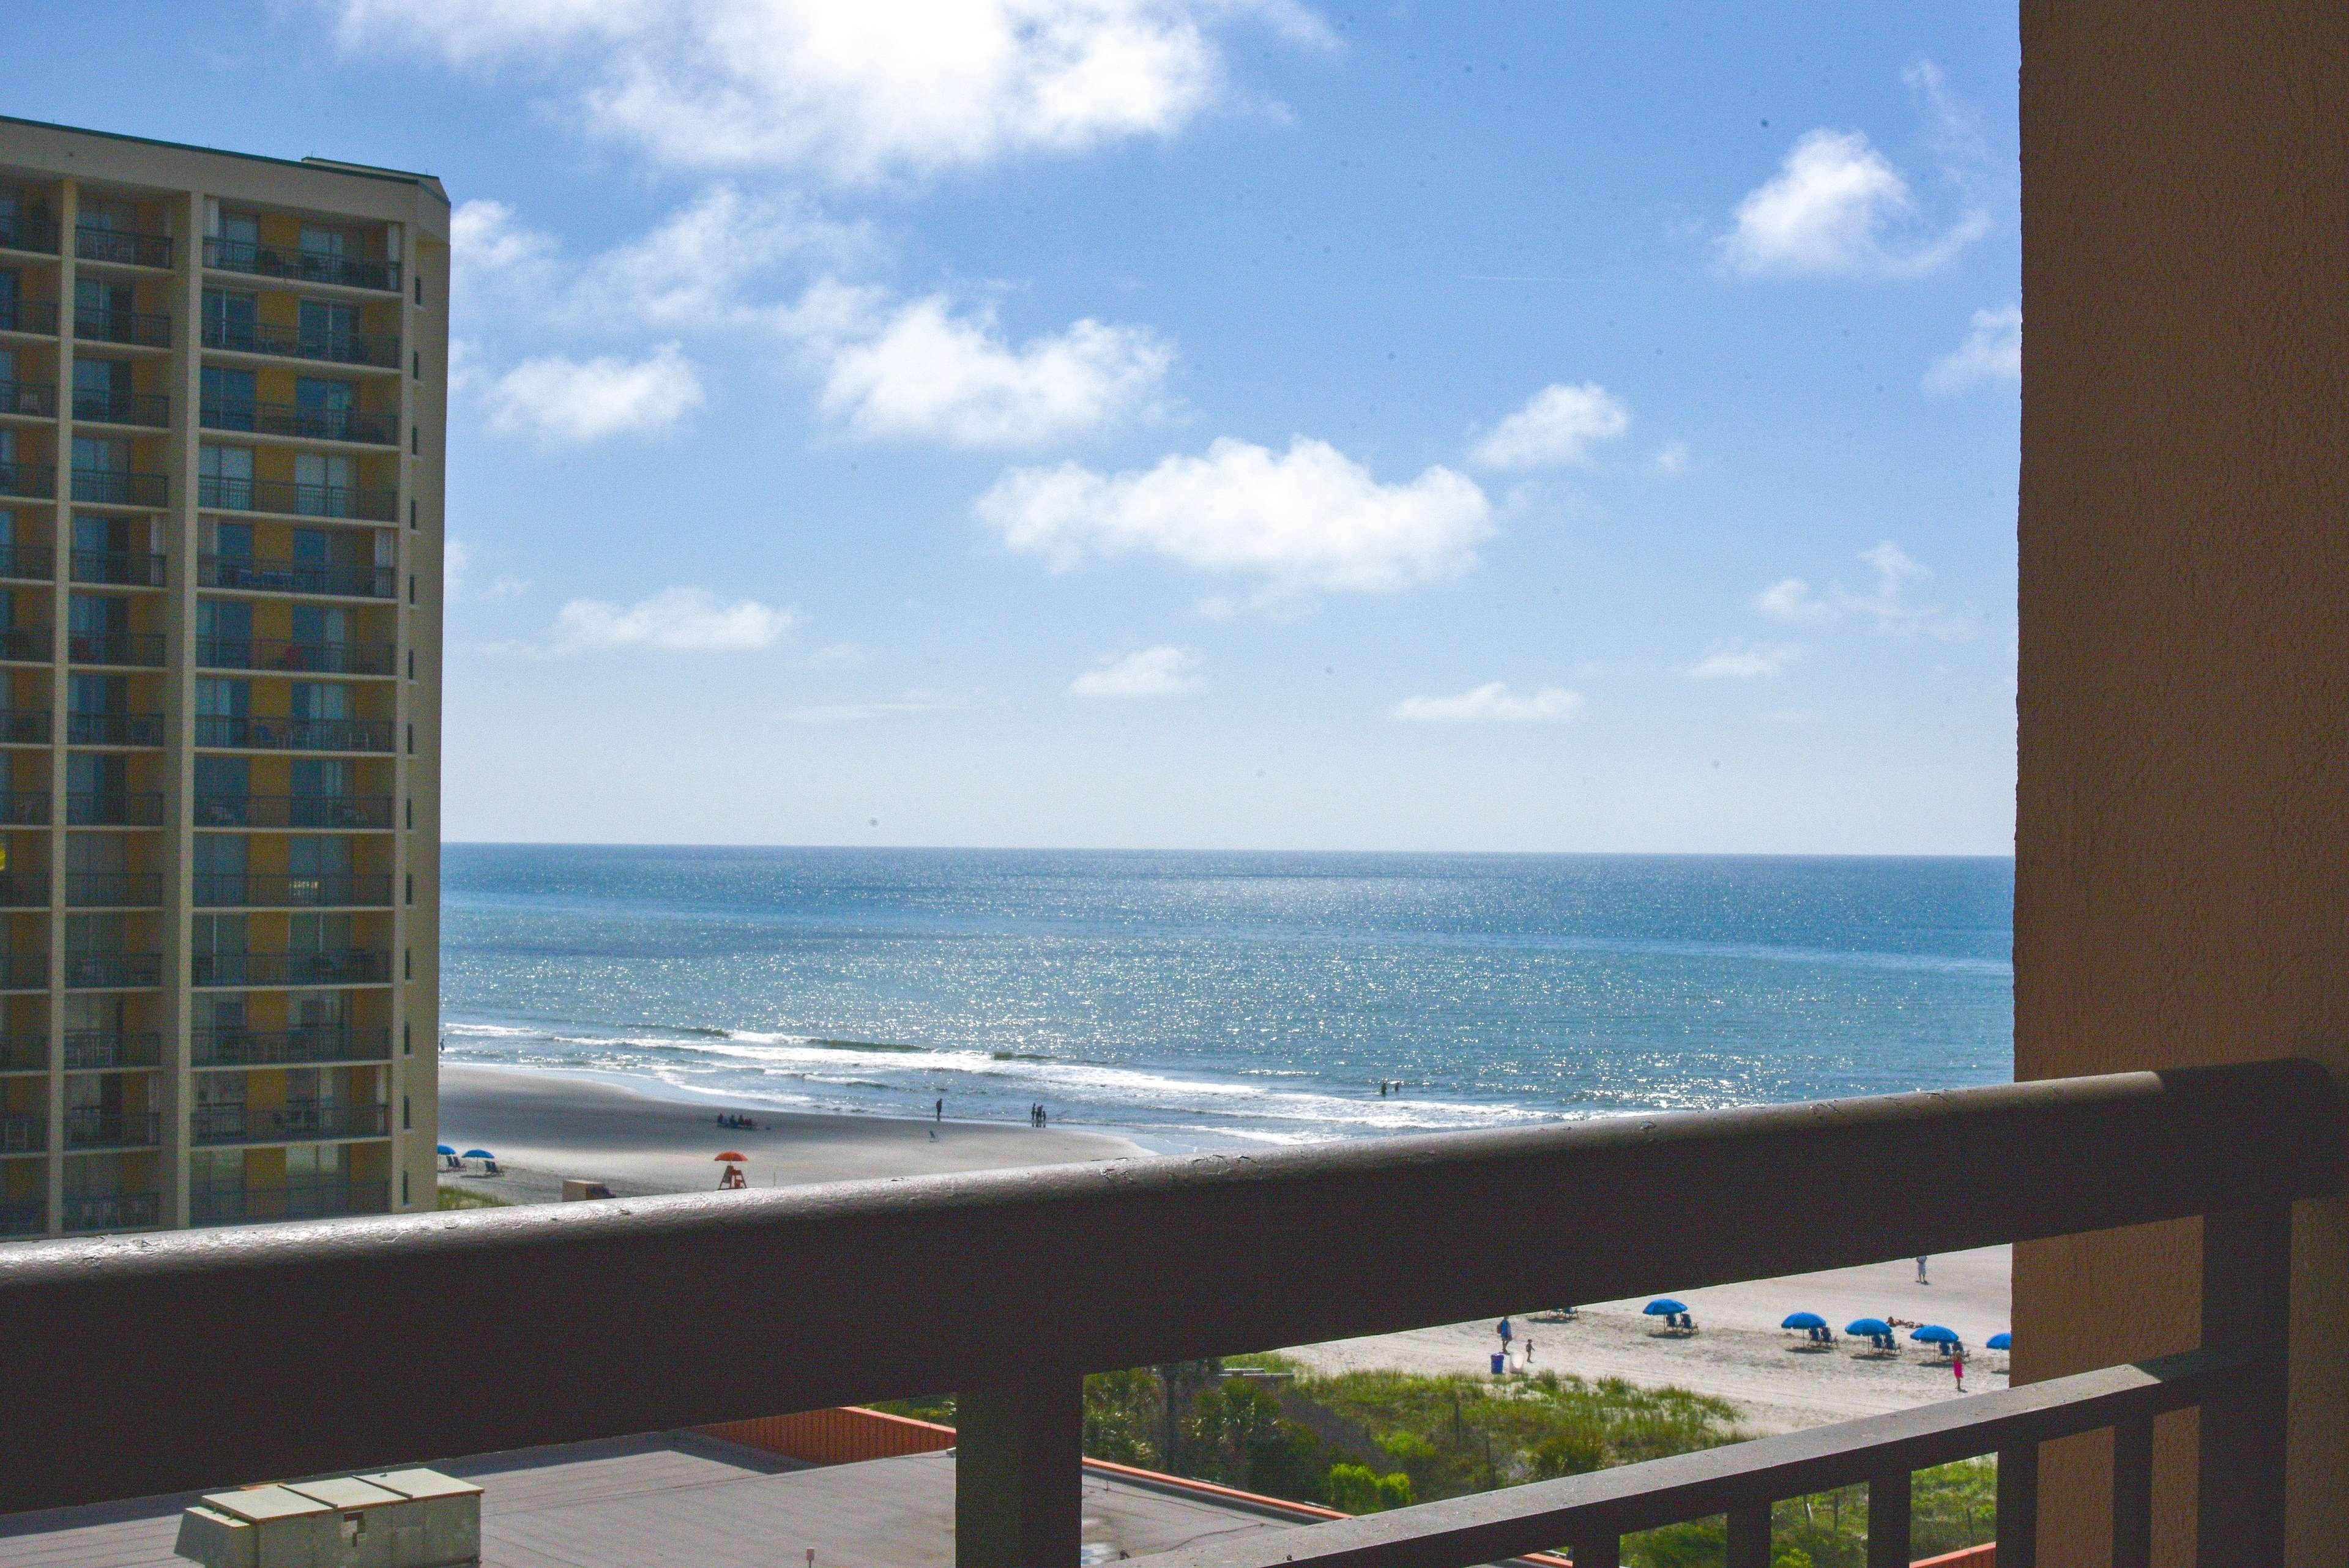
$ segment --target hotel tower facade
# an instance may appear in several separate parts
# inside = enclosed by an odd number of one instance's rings
[[[440,674],[450,206],[436,179],[326,161],[246,156],[0,119],[0,1239],[430,1209],[435,1201]]]

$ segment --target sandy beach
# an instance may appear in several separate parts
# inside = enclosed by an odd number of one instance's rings
[[[450,1064],[441,1068],[441,1140],[459,1149],[486,1148],[499,1155],[502,1175],[443,1173],[443,1184],[517,1202],[557,1202],[564,1177],[598,1179],[624,1196],[714,1189],[719,1150],[742,1151],[751,1184],[765,1187],[1131,1158],[1144,1152],[1128,1140],[1103,1133],[987,1123],[783,1113],[651,1095],[627,1087],[558,1074]],[[1933,1257],[1929,1285],[1916,1284],[1914,1260],[1674,1294],[1689,1306],[1701,1329],[1693,1337],[1665,1336],[1640,1311],[1645,1299],[1585,1305],[1570,1318],[1536,1305],[1514,1315],[1519,1344],[1532,1340],[1535,1368],[1693,1388],[1736,1401],[1753,1430],[1777,1431],[1902,1408],[1955,1394],[1948,1364],[1904,1337],[1899,1357],[1861,1356],[1848,1340],[1821,1351],[1776,1326],[1793,1310],[1816,1311],[1837,1327],[1865,1315],[1947,1324],[1977,1350],[1969,1366],[1969,1389],[2003,1387],[2005,1357],[1978,1350],[1990,1335],[2009,1326],[2009,1253],[2004,1247]],[[1290,1349],[1288,1355],[1319,1370],[1379,1368],[1423,1373],[1485,1372],[1497,1342],[1493,1321],[1480,1321]],[[716,1124],[721,1108],[755,1116],[757,1130],[727,1130]]]

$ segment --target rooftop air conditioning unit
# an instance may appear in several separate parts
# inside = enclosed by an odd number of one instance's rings
[[[176,1548],[178,1555],[212,1568],[479,1568],[481,1488],[427,1470],[414,1469],[371,1475],[263,1486],[205,1496],[181,1516]]]

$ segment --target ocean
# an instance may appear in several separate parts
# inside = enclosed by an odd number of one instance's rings
[[[1056,1125],[1114,1130],[1161,1152],[1258,1145],[1985,1083],[2012,1078],[2012,862],[2009,859],[1550,856],[451,845],[444,852],[443,1050],[449,1061],[559,1069],[752,1109],[926,1116],[942,1097],[950,1118],[1019,1121],[1040,1101]]]

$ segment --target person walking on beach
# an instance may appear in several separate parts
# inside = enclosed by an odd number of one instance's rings
[[[1521,1352],[1523,1363],[1526,1369],[1530,1370],[1534,1357],[1534,1343],[1529,1336],[1522,1342]]]
[[[1929,1285],[1930,1282],[1928,1276],[1928,1264],[1929,1258],[1927,1254],[1919,1254],[1916,1259],[1916,1283],[1921,1285]]]
[[[1497,1333],[1505,1356],[1509,1349],[1514,1336],[1514,1330],[1510,1319],[1505,1315],[1498,1323]]]
[[[935,1119],[937,1123],[942,1124],[943,1117],[943,1100],[942,1097],[936,1101]]]
[[[1961,1345],[1953,1349],[1951,1362],[1955,1379],[1956,1390],[1960,1395],[1964,1393],[1965,1365],[1963,1348]]]

